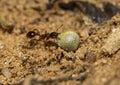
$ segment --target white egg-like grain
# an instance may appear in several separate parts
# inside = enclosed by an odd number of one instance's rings
[[[68,31],[63,33],[62,33],[58,35],[58,45],[63,49],[67,51],[75,51],[78,47],[80,42],[80,38],[78,34],[76,32],[72,31]]]

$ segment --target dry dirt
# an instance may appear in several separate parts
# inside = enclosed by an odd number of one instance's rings
[[[120,85],[120,26],[120,0],[0,0],[0,85]],[[70,30],[76,31],[79,35],[81,40],[78,49],[74,52],[69,52],[65,51],[58,46],[57,45],[57,39],[48,38],[48,39],[34,40],[38,37],[30,38],[26,37],[27,33],[33,29],[37,29],[39,31],[39,35],[41,35],[53,32],[63,33],[64,32]],[[61,27],[59,26],[64,25]]]

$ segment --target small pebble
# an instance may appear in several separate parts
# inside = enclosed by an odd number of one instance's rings
[[[8,68],[3,68],[1,71],[3,75],[7,78],[10,78],[12,75]]]

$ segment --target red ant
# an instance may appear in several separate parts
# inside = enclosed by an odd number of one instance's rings
[[[36,36],[39,36],[40,39],[45,39],[46,40],[50,38],[54,38],[53,39],[57,38],[60,33],[56,32],[55,31],[50,33],[40,34],[38,30],[36,29],[32,30],[34,31],[29,31],[26,36],[29,38],[32,38]],[[63,26],[62,24],[59,28]],[[58,31],[58,28],[57,29]]]
[[[48,33],[42,34],[40,36],[39,32],[35,32],[38,30],[34,29],[33,31],[29,31],[26,36],[29,38],[34,38],[32,37],[39,36],[41,40],[42,39],[45,39],[46,40],[50,38],[57,38],[57,37],[59,33],[55,32]]]
[[[55,32],[41,34],[40,35],[39,31],[36,29],[33,30],[28,32],[26,35],[27,38],[31,38],[30,43],[29,41],[31,47],[32,46],[37,45],[35,44],[39,42],[36,41],[42,40],[46,40],[44,41],[45,45],[51,44],[56,45],[56,43],[53,44],[53,42],[48,42],[50,41],[47,42],[45,41],[51,38],[54,39],[56,39],[60,33],[53,31]],[[40,37],[36,39],[37,38],[33,38],[36,36]],[[59,28],[63,26],[62,24]],[[58,31],[58,28],[57,29]]]

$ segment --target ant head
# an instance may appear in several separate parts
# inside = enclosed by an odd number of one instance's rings
[[[51,32],[50,35],[51,38],[57,38],[59,33],[55,32]]]
[[[60,33],[56,32],[51,32],[50,35],[51,38],[57,38]],[[59,26],[61,27],[58,27],[56,31],[63,26],[63,25],[63,24]]]

